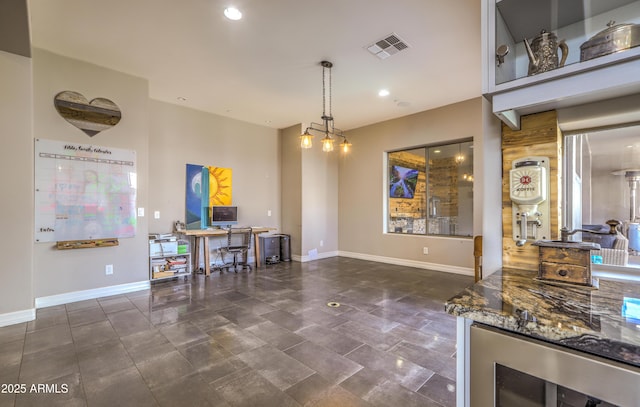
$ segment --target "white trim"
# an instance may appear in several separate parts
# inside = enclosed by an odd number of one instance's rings
[[[316,260],[317,259],[333,257],[339,256],[390,264],[419,268],[471,276],[475,276],[473,268],[464,267],[441,264],[418,261],[366,254],[343,251],[334,251],[332,252],[318,253]],[[292,261],[305,262],[312,261],[309,256],[292,255]]]
[[[292,258],[293,260],[303,262],[307,262],[315,260],[322,259],[339,256],[339,252],[337,251],[333,251],[331,252],[327,252],[317,253],[312,259],[311,256],[301,256],[293,255]]]
[[[469,407],[470,403],[470,328],[473,321],[459,316],[456,319],[456,337],[457,349],[456,358],[456,407]]]
[[[440,264],[404,259],[381,256],[349,252],[343,251],[339,251],[338,255],[340,256],[373,261],[383,263],[426,269],[470,276],[474,276],[474,272],[473,268],[464,267]]]
[[[132,283],[110,286],[99,288],[72,292],[44,297],[35,298],[36,309],[91,299],[121,294],[148,289],[150,289],[150,282],[149,280]]]
[[[0,314],[0,327],[11,325],[34,320],[36,316],[36,312],[35,308],[30,309],[18,311],[2,314]]]
[[[389,236],[394,236],[405,238],[409,238],[413,237],[433,239],[448,240],[454,240],[460,242],[468,242],[473,240],[472,236],[443,235],[416,234],[410,233],[399,233],[386,231],[382,234]]]
[[[611,279],[615,280],[639,282],[640,280],[640,269],[628,267],[611,265],[601,264],[592,264],[591,268],[592,270],[592,276],[604,279]]]

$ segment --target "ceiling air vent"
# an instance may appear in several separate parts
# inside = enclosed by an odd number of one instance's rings
[[[376,56],[380,59],[385,59],[399,52],[409,48],[409,46],[405,41],[398,37],[395,33],[392,33],[366,47],[369,52]]]

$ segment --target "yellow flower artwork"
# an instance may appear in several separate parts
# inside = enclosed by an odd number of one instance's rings
[[[208,167],[209,175],[209,206],[226,205],[232,205],[232,168]]]

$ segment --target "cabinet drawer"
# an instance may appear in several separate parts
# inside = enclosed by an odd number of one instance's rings
[[[569,264],[579,266],[584,266],[590,263],[590,251],[570,248],[548,247],[540,247],[540,261],[545,262],[563,264]]]
[[[563,263],[541,262],[540,264],[538,277],[542,279],[566,282],[569,283],[591,285],[591,274],[590,269],[586,267]]]

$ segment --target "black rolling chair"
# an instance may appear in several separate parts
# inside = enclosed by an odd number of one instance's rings
[[[219,248],[222,255],[223,265],[220,267],[228,269],[232,267],[237,274],[238,265],[242,269],[246,268],[251,270],[251,266],[248,262],[248,254],[251,243],[251,228],[229,228],[227,235],[227,246]],[[228,254],[233,255],[233,262],[226,263],[224,256]],[[242,261],[238,260],[242,257]]]

